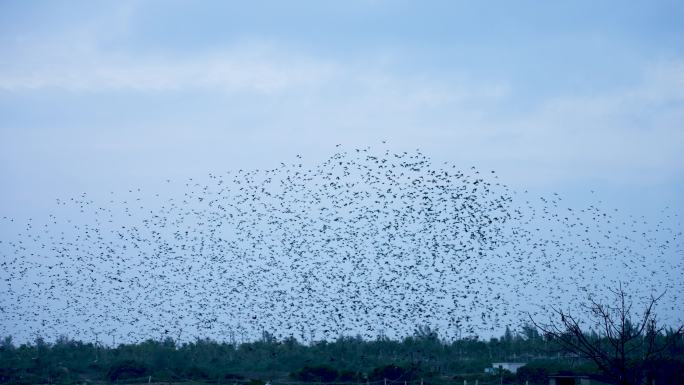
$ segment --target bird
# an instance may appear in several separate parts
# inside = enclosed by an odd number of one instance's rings
[[[179,338],[223,338],[240,334],[244,340],[258,340],[265,330],[278,339],[297,337],[314,341],[348,335],[401,337],[412,334],[420,324],[436,327],[445,339],[499,330],[525,318],[525,313],[543,314],[557,304],[580,305],[583,293],[606,294],[604,284],[628,280],[643,298],[655,290],[666,288],[672,305],[683,299],[682,228],[675,213],[663,211],[671,219],[654,223],[613,210],[601,201],[570,207],[557,191],[540,197],[506,185],[494,171],[480,173],[474,165],[436,164],[422,151],[375,151],[370,147],[346,149],[339,143],[328,158],[304,167],[302,153],[274,168],[232,170],[179,180],[164,179],[168,190],[148,192],[145,186],[130,186],[100,202],[86,193],[59,199],[44,218],[2,218],[2,232],[0,283],[0,334],[15,336],[17,341],[37,335],[55,339],[64,334],[85,340],[107,335],[119,342],[143,341],[161,333]],[[676,305],[671,316],[681,316]]]

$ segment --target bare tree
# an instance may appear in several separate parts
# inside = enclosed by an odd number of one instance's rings
[[[529,315],[531,321],[542,333],[556,341],[565,350],[594,362],[602,373],[616,384],[623,385],[642,385],[657,364],[677,342],[681,342],[684,334],[684,325],[674,328],[668,328],[659,324],[654,311],[657,304],[664,294],[650,297],[641,313],[632,312],[633,302],[620,283],[618,289],[609,289],[615,297],[615,304],[604,304],[591,297],[582,306],[582,312],[573,314],[556,307],[551,307],[551,314],[547,322],[540,322]]]

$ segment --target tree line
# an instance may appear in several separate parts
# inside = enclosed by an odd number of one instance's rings
[[[497,382],[545,384],[549,373],[595,373],[600,370],[593,361],[564,348],[562,340],[552,334],[540,335],[536,327],[527,325],[515,333],[507,328],[503,336],[486,340],[472,337],[449,341],[441,340],[437,331],[427,326],[418,327],[412,335],[397,341],[382,337],[372,340],[347,336],[331,341],[322,341],[305,344],[293,338],[279,340],[265,331],[259,341],[238,344],[201,339],[180,343],[170,338],[109,346],[88,342],[77,341],[63,337],[51,343],[37,337],[34,342],[17,345],[7,336],[0,345],[0,382],[16,384],[41,383],[65,384],[91,382],[107,383],[133,381],[180,382],[188,380],[217,383],[251,382],[256,385],[270,381],[363,383],[387,379],[391,381],[420,381],[425,384],[439,384],[467,380],[478,380],[481,385],[492,379],[483,371],[494,362],[524,362],[528,364],[515,374],[498,372]],[[671,367],[684,374],[684,345],[680,339],[669,346],[666,353]]]

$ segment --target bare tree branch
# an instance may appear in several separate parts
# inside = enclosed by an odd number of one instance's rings
[[[642,383],[650,367],[657,360],[684,335],[684,324],[668,332],[664,327],[658,325],[658,321],[654,313],[656,305],[665,294],[664,292],[657,296],[651,296],[642,313],[635,315],[632,310],[633,303],[621,283],[617,288],[608,290],[615,296],[615,305],[603,304],[591,297],[583,306],[585,317],[574,315],[552,306],[548,323],[540,322],[528,314],[531,324],[545,335],[550,337],[562,348],[594,362],[600,370],[617,384],[624,385],[634,385]],[[604,331],[594,338],[582,328],[582,322],[585,318]]]

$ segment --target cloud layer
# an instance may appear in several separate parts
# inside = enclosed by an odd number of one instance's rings
[[[177,3],[161,9],[149,1],[108,4],[106,9],[76,8],[73,15],[58,9],[5,9],[7,14],[36,25],[4,23],[0,45],[0,71],[0,121],[2,177],[17,188],[4,192],[8,208],[38,191],[69,192],[72,186],[92,187],[101,184],[100,174],[119,175],[113,186],[157,177],[201,174],[235,165],[258,167],[273,166],[297,153],[313,158],[324,158],[334,145],[365,146],[386,140],[398,150],[421,148],[436,158],[498,170],[508,183],[553,189],[560,185],[596,183],[646,190],[656,185],[678,190],[684,173],[684,129],[684,56],[662,45],[669,30],[657,31],[640,39],[630,39],[621,25],[595,24],[592,35],[568,22],[536,33],[527,24],[524,35],[510,35],[516,16],[495,15],[510,24],[492,24],[486,32],[480,24],[465,20],[454,30],[436,15],[432,25],[421,24],[404,7],[382,2],[352,3],[338,18],[312,6],[321,19],[299,15],[277,7],[263,11],[271,24],[256,32],[236,15],[259,13],[252,9],[228,9],[231,24],[212,14],[188,9],[205,17],[189,26]],[[413,28],[391,39],[378,26],[384,21],[393,32],[400,26]],[[472,14],[463,9],[451,10],[442,3],[442,11],[462,18]],[[319,37],[303,32],[314,26],[322,31]],[[353,30],[351,20],[367,32]]]

